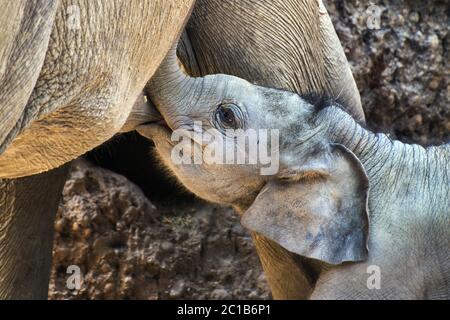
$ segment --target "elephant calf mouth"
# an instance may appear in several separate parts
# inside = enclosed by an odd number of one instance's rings
[[[162,138],[166,139],[170,139],[172,134],[172,130],[162,116],[161,117],[160,113],[158,118],[153,119],[138,126],[137,125],[136,131],[141,135],[149,139],[153,140]]]
[[[149,99],[142,95],[135,102],[125,123],[119,132],[126,132],[136,130],[140,125],[158,124],[162,126],[167,126],[165,121],[161,114]]]
[[[168,125],[164,118],[150,99],[146,99],[146,106],[145,110],[146,116],[145,121],[143,121],[136,126],[135,130],[141,135],[149,139],[154,140],[159,139],[170,140],[172,133],[172,129]]]
[[[156,108],[155,109],[152,113],[152,119],[142,124],[144,126],[151,126],[160,127],[165,130],[172,132],[172,130],[164,118],[159,112]]]

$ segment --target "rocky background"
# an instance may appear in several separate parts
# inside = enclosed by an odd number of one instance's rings
[[[418,0],[358,1],[329,1],[325,2],[350,64],[362,98],[362,103],[367,119],[368,125],[372,130],[390,133],[393,137],[406,142],[412,142],[424,145],[440,144],[444,141],[449,141],[450,133],[450,69],[449,65],[450,55],[450,0],[438,0],[422,1]],[[379,16],[379,29],[375,23]]]
[[[75,162],[65,187],[55,226],[56,231],[52,275],[49,293],[51,299],[235,299],[241,298],[262,299],[271,297],[248,233],[243,230],[231,209],[205,203],[189,194],[161,169],[150,154],[151,144],[132,132],[117,138],[88,154],[85,159]],[[403,141],[431,145],[450,141],[450,84],[449,53],[450,4],[448,0],[438,1],[371,1],[372,7],[365,1],[339,1],[326,0],[325,4],[329,11],[358,85],[369,126],[372,130],[386,132]],[[69,276],[66,271],[71,264],[81,268],[83,282],[79,290],[69,290],[65,284]]]
[[[238,222],[237,216],[229,209],[201,202],[181,195],[171,203],[162,198],[152,204],[139,188],[121,175],[93,165],[80,159],[74,164],[64,190],[56,224],[56,234],[52,278],[50,287],[51,297],[55,299],[75,298],[80,299],[196,299],[269,298],[269,292],[257,257],[253,251],[251,239]],[[70,290],[65,286],[69,275],[65,272],[70,264],[79,266],[84,277],[80,290]]]

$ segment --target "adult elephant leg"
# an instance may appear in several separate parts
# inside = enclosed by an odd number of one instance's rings
[[[54,229],[53,223],[68,170],[68,164],[60,168],[44,173],[28,177],[9,180],[0,180],[0,299],[46,299],[50,274],[52,249]]]
[[[339,99],[355,118],[365,121],[358,92],[344,53],[327,12],[321,0],[277,0],[265,1],[243,0],[198,0],[179,47],[179,57],[192,75],[199,76],[211,73],[223,73],[235,75],[257,84],[293,91],[302,94],[317,94]],[[292,299],[307,298],[314,282],[315,273],[319,272],[314,262],[294,256],[271,241],[261,236],[254,236],[255,244],[269,282],[274,299]]]
[[[266,277],[271,289],[272,295],[275,299],[301,299],[310,296],[315,282],[317,278],[315,272],[307,272],[305,263],[298,257],[294,254],[284,249],[275,242],[255,232],[252,232],[252,238],[263,268]],[[288,274],[288,281],[285,280]]]

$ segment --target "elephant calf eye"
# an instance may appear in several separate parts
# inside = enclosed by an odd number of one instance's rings
[[[221,130],[232,129],[239,129],[243,128],[244,124],[244,118],[243,113],[239,106],[235,104],[229,103],[224,103],[219,105],[216,110],[214,114],[214,123],[217,129]]]

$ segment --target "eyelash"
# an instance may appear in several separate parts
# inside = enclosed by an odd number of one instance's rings
[[[213,121],[214,125],[219,131],[223,132],[227,129],[245,129],[246,122],[246,118],[245,113],[240,106],[232,102],[224,102],[220,104],[219,104],[213,114]],[[236,124],[234,128],[226,126],[223,125],[223,121],[220,119],[221,113],[220,115],[221,108],[223,108],[226,107],[233,112],[234,117],[237,123]]]

